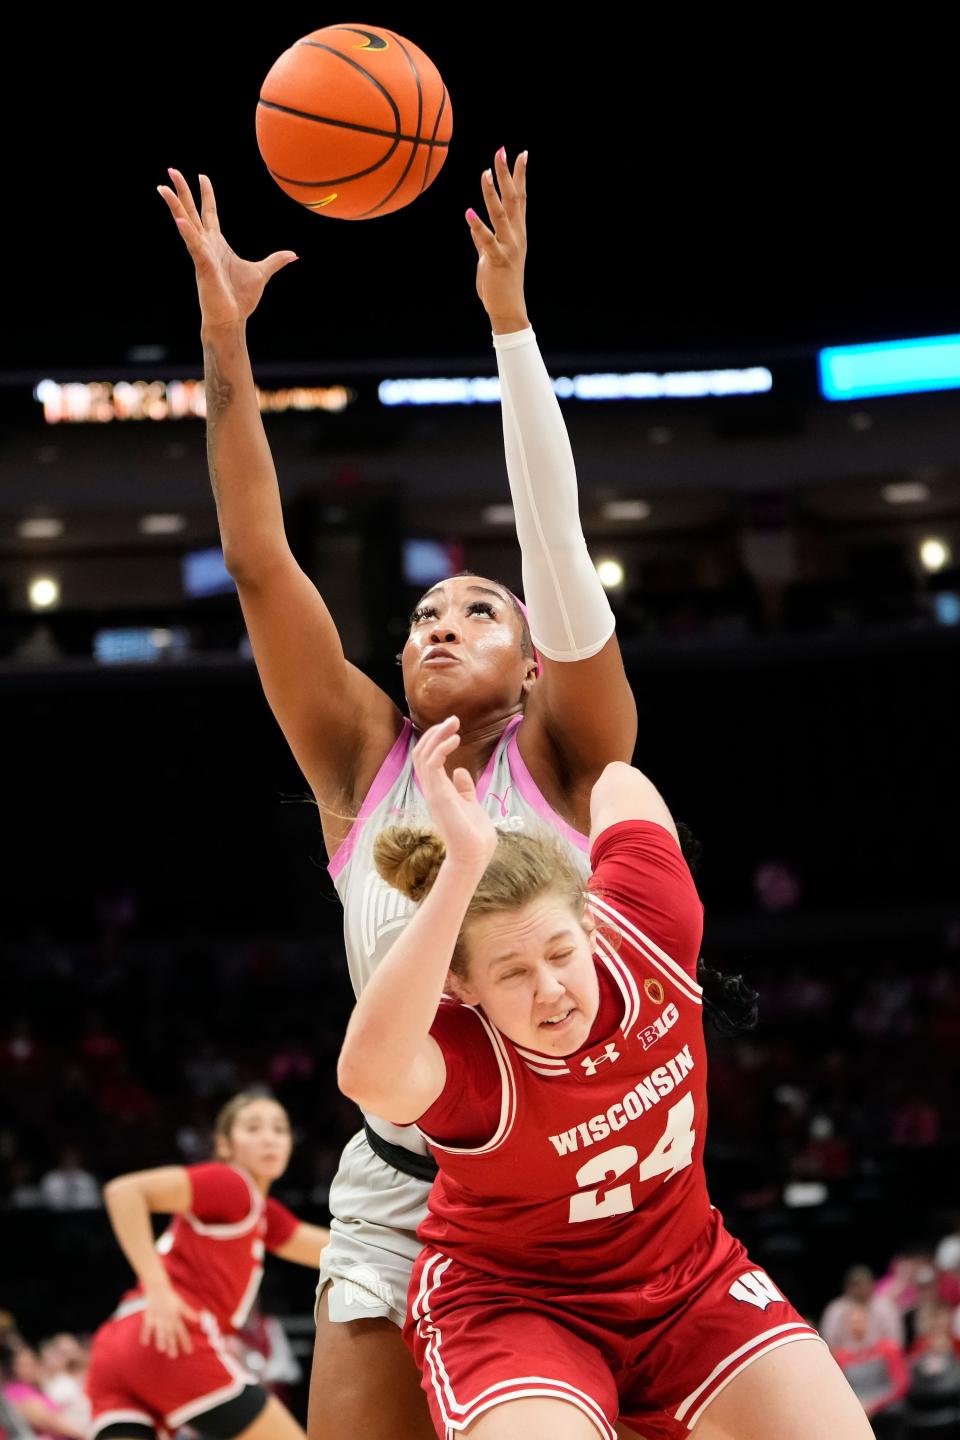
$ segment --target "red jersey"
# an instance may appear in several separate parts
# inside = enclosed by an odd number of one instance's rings
[[[220,1161],[186,1167],[192,1190],[191,1210],[175,1217],[156,1245],[174,1289],[199,1311],[210,1311],[222,1330],[235,1330],[243,1324],[259,1289],[265,1251],[281,1249],[300,1223],[284,1205],[260,1193],[250,1175],[243,1168]],[[125,1295],[119,1314],[143,1294],[139,1285]]]
[[[695,978],[704,914],[688,867],[670,833],[653,822],[629,821],[607,828],[593,846],[589,906],[598,927],[595,958],[601,980],[601,1010],[586,1045],[568,1057],[549,1056],[519,1047],[491,1025],[480,1009],[444,1001],[431,1032],[444,1053],[449,1080],[443,1094],[418,1122],[441,1167],[418,1236],[460,1262],[490,1274],[590,1281],[602,1273],[605,1287],[640,1283],[682,1256],[704,1230],[711,1212],[702,1162],[707,1114],[701,989]],[[490,1117],[480,1138],[476,1131],[476,1111]],[[614,1024],[606,996],[615,995]]]

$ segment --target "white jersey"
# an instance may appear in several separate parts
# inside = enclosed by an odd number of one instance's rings
[[[354,824],[328,867],[343,906],[345,947],[350,977],[357,996],[414,912],[414,904],[380,878],[373,863],[373,844],[378,833],[391,824],[429,821],[429,813],[414,772],[412,751],[418,737],[410,721],[405,719],[400,735],[377,773]],[[517,715],[506,726],[476,787],[478,799],[500,829],[533,833],[548,829],[568,844],[573,860],[585,880],[589,875],[589,840],[560,817],[540,793],[519,752],[516,735],[523,716]],[[367,1116],[368,1123],[387,1141],[426,1154],[426,1143],[412,1127],[397,1127],[376,1117]]]

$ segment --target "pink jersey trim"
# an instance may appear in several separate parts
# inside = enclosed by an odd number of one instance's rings
[[[350,830],[328,865],[328,872],[335,881],[349,860],[360,837],[365,822],[396,781],[404,765],[409,750],[409,740],[413,727],[410,719],[405,719],[400,733],[377,773]]]
[[[523,719],[523,714],[514,717],[509,721],[489,758],[486,766],[476,785],[477,800],[482,803],[489,789],[498,755],[513,743],[513,738]]]
[[[510,737],[509,768],[516,788],[525,800],[543,819],[549,826],[575,847],[589,856],[590,850],[590,839],[573,828],[551,807],[534,781],[521,755],[517,741],[516,730]]]

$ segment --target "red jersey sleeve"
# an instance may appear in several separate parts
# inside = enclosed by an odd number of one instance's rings
[[[249,1183],[239,1171],[221,1161],[186,1167],[192,1190],[191,1212],[197,1219],[207,1223],[233,1224],[243,1221],[250,1213],[255,1201]]]
[[[277,1200],[268,1197],[266,1203],[266,1215],[267,1227],[264,1239],[265,1248],[271,1252],[277,1251],[290,1239],[300,1224],[299,1218]]]
[[[620,941],[631,940],[661,961],[676,964],[688,975],[695,978],[703,928],[703,909],[689,868],[676,841],[662,825],[647,821],[622,821],[605,829],[592,845],[592,874],[588,889],[595,898],[594,914],[599,924],[606,918],[621,932]],[[619,951],[629,962],[631,949],[618,942]]]
[[[475,1011],[457,1001],[443,999],[430,1032],[443,1053],[447,1072],[445,1088],[439,1097],[417,1121],[418,1126],[428,1139],[435,1139],[443,1144],[469,1146],[482,1145],[494,1135],[499,1124],[502,1099],[502,1085],[499,1067],[483,1023]]]

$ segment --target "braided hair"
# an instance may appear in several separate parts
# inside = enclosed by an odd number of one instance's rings
[[[697,960],[697,979],[703,990],[704,1015],[718,1032],[725,1035],[732,1035],[755,1028],[758,1022],[759,1004],[759,992],[752,988],[741,975],[727,975],[708,965],[702,955]],[[681,851],[695,878],[702,854],[702,845],[683,822],[676,822]]]

